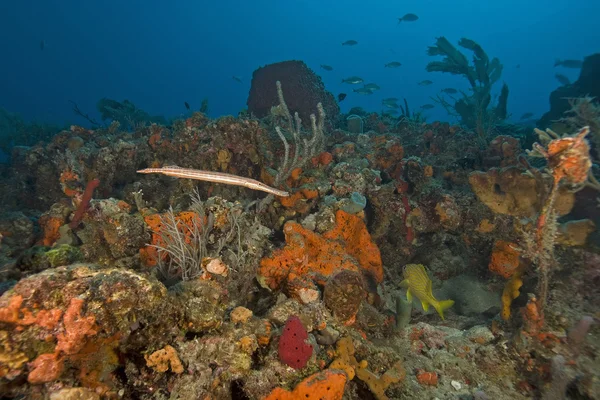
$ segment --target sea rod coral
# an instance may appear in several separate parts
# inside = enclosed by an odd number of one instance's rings
[[[547,163],[547,169],[552,177],[551,190],[534,225],[529,232],[525,232],[524,239],[525,246],[523,253],[524,257],[530,260],[537,266],[539,274],[538,293],[539,298],[535,304],[541,319],[543,322],[543,313],[548,294],[549,271],[554,262],[554,249],[557,232],[557,214],[555,208],[555,202],[561,186],[565,185],[582,186],[587,182],[591,168],[590,147],[586,139],[590,131],[588,127],[584,127],[573,136],[560,136],[549,130],[545,132],[538,131],[541,140],[545,145],[535,143],[532,151],[528,152],[531,156],[544,158]]]

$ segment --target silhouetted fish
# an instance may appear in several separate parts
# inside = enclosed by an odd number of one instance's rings
[[[45,48],[45,40],[41,40],[39,46],[41,51],[43,51]]]
[[[556,79],[563,85],[570,85],[571,82],[570,82],[569,78],[564,75],[560,74],[555,74]]]
[[[325,70],[328,71],[332,71],[333,69],[334,68],[328,65],[321,64],[320,67]]]
[[[373,90],[366,88],[362,87],[364,88],[354,89],[353,91],[358,94],[365,95],[369,95],[373,94]]]
[[[357,76],[351,76],[353,77],[349,77],[342,80],[342,83],[354,84],[358,84],[363,82],[365,81],[361,78]]]
[[[339,102],[343,101],[346,98],[347,94],[345,93],[339,93],[337,97]]]
[[[237,76],[232,76],[232,79],[236,81],[237,82],[242,83],[242,81],[241,77]]]
[[[344,42],[343,41],[342,46],[354,46],[358,44],[358,42],[354,40],[348,40]]]
[[[442,89],[442,92],[449,94],[456,94],[457,92],[457,90],[453,88],[444,88],[446,89]]]
[[[184,102],[184,104],[187,110],[190,110],[190,106],[188,102]]]
[[[402,64],[400,62],[395,61],[385,64],[385,67],[388,68],[397,68],[401,66]]]
[[[520,119],[523,120],[530,118],[534,115],[533,113],[529,112],[527,112],[522,115]]]
[[[408,13],[403,16],[404,17],[398,18],[398,23],[403,22],[401,21],[409,22],[413,22],[418,20],[419,18],[416,14]]]
[[[369,90],[372,91],[380,90],[381,89],[377,84],[373,83],[368,83],[363,85],[364,88]]]
[[[423,86],[427,86],[432,84],[433,82],[430,80],[424,80],[420,82],[419,81],[418,85]]]
[[[421,109],[426,110],[433,109],[435,106],[431,104],[425,104],[421,106]]]

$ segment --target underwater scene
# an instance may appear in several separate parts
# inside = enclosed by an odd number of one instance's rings
[[[67,400],[133,399],[154,400],[371,400],[404,399],[443,400],[600,399],[600,38],[598,1],[359,1],[121,1],[85,2],[66,0],[58,2],[4,2],[0,16],[0,393],[0,399]]]

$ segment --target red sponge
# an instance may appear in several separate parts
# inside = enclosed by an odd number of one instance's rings
[[[298,369],[305,367],[313,352],[313,347],[305,341],[308,337],[308,333],[301,321],[297,316],[290,316],[285,325],[279,341],[278,352],[280,360],[287,365],[293,368]]]

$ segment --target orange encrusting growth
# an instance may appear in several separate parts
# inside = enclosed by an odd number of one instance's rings
[[[346,270],[369,273],[377,282],[381,282],[383,278],[383,271],[380,253],[378,248],[371,238],[362,219],[340,210],[336,214],[336,224],[333,229],[321,235],[306,229],[296,222],[290,221],[285,224],[284,229],[286,245],[283,249],[277,250],[269,257],[262,259],[258,273],[258,278],[262,285],[273,290],[284,288],[292,297],[299,298],[302,289],[314,289],[315,283],[323,285],[329,277],[340,271]]]
[[[520,257],[521,255],[515,244],[501,240],[497,240],[494,245],[491,258],[488,266],[489,270],[507,279],[513,275],[520,265]]]
[[[61,235],[59,231],[60,227],[66,223],[66,219],[61,217],[48,215],[43,215],[39,218],[38,223],[43,233],[42,238],[39,243],[44,246],[51,246],[59,239]]]
[[[267,396],[262,400],[296,400],[300,399],[311,400],[341,400],[343,396],[345,385],[347,379],[345,374],[341,371],[329,370],[325,370],[314,374],[306,378],[297,385],[293,391],[289,391],[282,388],[276,388]]]

